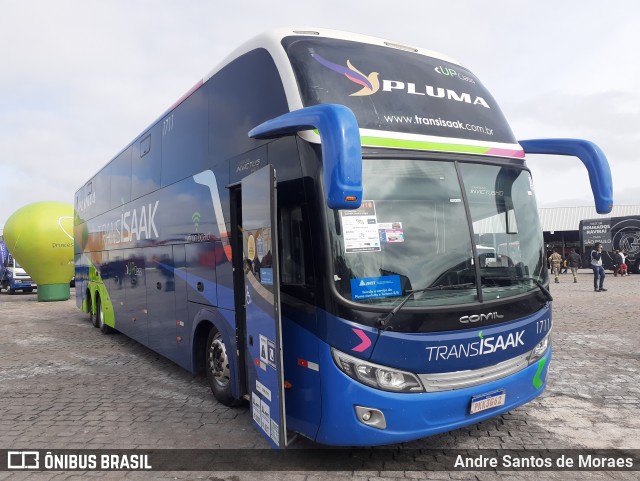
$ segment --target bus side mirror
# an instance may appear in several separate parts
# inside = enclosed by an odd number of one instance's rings
[[[611,212],[613,205],[613,194],[612,179],[609,165],[605,155],[597,145],[589,141],[578,139],[537,139],[519,141],[525,153],[538,154],[565,155],[577,156],[584,164],[588,171],[597,213],[606,214]]]
[[[336,104],[319,104],[290,112],[265,122],[252,129],[248,134],[250,138],[276,138],[281,136],[294,134],[300,131],[314,129],[318,131],[321,141],[325,193],[327,205],[332,209],[356,209],[360,207],[362,199],[362,155],[359,128],[354,114],[348,107]]]

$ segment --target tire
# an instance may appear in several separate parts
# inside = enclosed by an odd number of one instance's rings
[[[98,328],[99,326],[98,321],[98,317],[97,313],[94,313],[93,305],[92,304],[91,300],[91,296],[89,292],[87,292],[88,306],[89,316],[89,320],[94,327]]]
[[[114,331],[112,328],[104,323],[104,313],[102,308],[102,304],[101,300],[98,295],[96,298],[96,310],[97,326],[103,334],[109,334]]]
[[[241,403],[231,394],[231,384],[230,380],[231,376],[229,360],[224,342],[221,335],[216,328],[212,328],[209,332],[206,344],[205,359],[205,371],[210,387],[215,398],[221,403],[227,406],[233,406]]]
[[[14,290],[16,289],[10,288],[8,290],[8,294],[10,295],[14,295],[16,291]]]

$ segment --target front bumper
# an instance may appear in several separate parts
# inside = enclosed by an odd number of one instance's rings
[[[525,404],[541,394],[545,388],[548,369],[552,354],[551,344],[541,359],[517,372],[496,380],[467,388],[439,392],[410,394],[386,392],[366,386],[345,375],[334,363],[329,346],[321,342],[320,355],[320,369],[322,388],[322,420],[315,440],[322,444],[351,446],[368,445],[382,445],[409,441],[456,429],[491,418]],[[504,405],[470,415],[471,398],[475,396],[500,390],[506,391],[506,400]],[[356,414],[356,406],[362,406],[379,411],[385,416],[385,430],[363,424]]]

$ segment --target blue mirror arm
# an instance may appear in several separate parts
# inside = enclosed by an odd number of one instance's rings
[[[539,139],[518,141],[526,154],[570,155],[578,157],[583,163],[587,169],[594,198],[596,210],[600,215],[610,213],[613,207],[613,189],[611,172],[606,156],[598,146],[590,141],[579,139]]]
[[[333,209],[357,209],[362,203],[362,153],[358,123],[352,111],[343,105],[331,104],[320,104],[289,112],[261,124],[251,130],[248,134],[250,138],[272,138],[296,133],[303,130],[317,129],[321,139],[322,158],[327,205]]]

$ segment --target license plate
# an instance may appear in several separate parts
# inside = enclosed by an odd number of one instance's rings
[[[493,392],[472,397],[470,410],[470,414],[474,414],[485,410],[504,405],[506,400],[506,391],[501,389]]]

